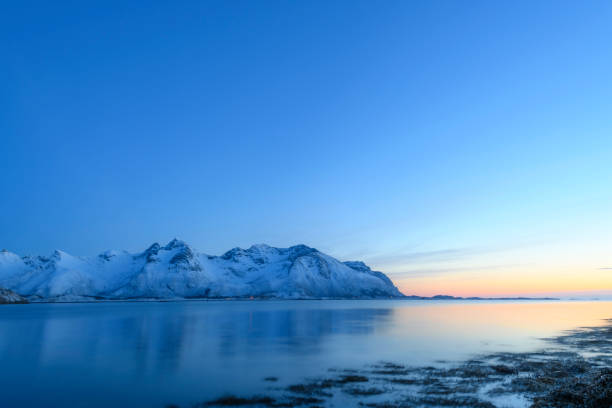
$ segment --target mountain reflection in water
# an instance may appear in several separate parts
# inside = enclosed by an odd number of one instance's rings
[[[0,384],[3,406],[38,407],[86,406],[91,407],[162,407],[168,403],[187,405],[229,393],[246,395],[264,391],[270,384],[263,381],[265,377],[279,377],[276,387],[300,381],[305,377],[320,375],[332,367],[357,368],[383,360],[419,365],[434,364],[441,359],[460,359],[482,352],[527,349],[536,345],[538,338],[578,326],[597,324],[597,319],[608,317],[611,302],[486,302],[378,301],[191,301],[187,302],[133,302],[82,304],[45,304],[0,306]]]

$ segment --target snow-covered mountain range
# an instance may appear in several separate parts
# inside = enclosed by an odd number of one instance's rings
[[[387,298],[403,296],[388,277],[381,272],[373,271],[362,262],[343,262],[304,245],[299,245],[288,248],[276,248],[265,245],[254,245],[247,249],[235,248],[220,256],[212,256],[196,252],[188,245],[182,241],[175,239],[164,246],[155,243],[143,252],[133,254],[126,251],[107,251],[95,257],[76,257],[57,250],[50,256],[20,256],[5,250],[0,251],[0,287],[8,288],[32,301],[70,301],[104,299],[242,298],[261,297],[296,299],[303,298]]]

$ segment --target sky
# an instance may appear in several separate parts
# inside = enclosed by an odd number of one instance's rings
[[[176,236],[209,255],[260,242],[282,247],[303,243],[343,260],[359,259],[388,274],[406,294],[500,295],[573,294],[592,296],[612,294],[612,3],[608,1],[310,1],[60,2],[14,2],[4,5],[0,18],[0,247],[21,254],[47,254],[57,247],[75,255],[93,255],[114,247],[139,252],[153,242],[166,242]]]

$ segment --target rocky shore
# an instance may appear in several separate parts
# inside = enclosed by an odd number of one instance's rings
[[[331,369],[326,375],[286,387],[275,387],[270,379],[266,379],[269,386],[262,384],[265,394],[253,396],[226,396],[197,404],[196,407],[241,406],[250,407],[361,407],[382,408],[449,407],[492,408],[498,407],[567,408],[612,408],[612,318],[604,326],[580,328],[554,338],[546,339],[550,346],[546,350],[524,353],[499,353],[484,355],[459,364],[450,364],[439,367],[413,367],[396,362],[383,362],[357,370]]]
[[[0,304],[21,304],[28,303],[28,301],[27,300],[16,293],[10,290],[2,288],[0,288]]]

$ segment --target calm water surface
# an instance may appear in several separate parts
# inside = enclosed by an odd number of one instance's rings
[[[503,351],[523,351],[545,346],[540,339],[575,327],[602,324],[601,319],[612,317],[612,302],[356,301],[195,301],[191,302],[8,305],[0,307],[0,396],[5,407],[161,407],[170,403],[187,405],[228,393],[249,394],[262,391],[271,384],[262,381],[267,376],[279,377],[279,385],[300,381],[304,377],[322,375],[330,368],[360,368],[367,364],[387,360],[413,365],[436,364],[441,360],[458,361],[482,352]]]

